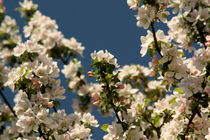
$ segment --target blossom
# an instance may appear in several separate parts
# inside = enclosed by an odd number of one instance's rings
[[[210,47],[209,47],[205,49],[203,48],[204,49],[199,49],[195,51],[194,57],[192,58],[192,62],[195,67],[200,70],[202,70],[206,67],[210,60]]]
[[[192,51],[192,47],[190,43],[191,41],[189,36],[188,35],[189,31],[190,33],[190,27],[185,22],[182,16],[180,15],[173,17],[169,22],[168,20],[167,24],[169,28],[168,35],[169,33],[170,38],[177,42],[178,43],[180,43],[179,47],[187,50]]]
[[[143,27],[144,29],[148,29],[152,21],[154,20],[156,12],[156,8],[152,6],[148,5],[142,5],[138,10],[138,14],[136,16],[137,21],[138,19],[137,24],[138,27]]]
[[[123,68],[118,69],[119,73],[118,76],[120,80],[122,80],[126,78],[129,78],[130,76],[131,79],[137,77],[142,74],[146,76],[148,76],[151,72],[152,71],[148,68],[143,66],[137,65],[126,65],[122,67]]]
[[[1,35],[2,37],[2,41],[0,43],[0,58],[2,59],[6,62],[8,62],[10,57],[13,55],[13,47],[17,46],[15,45],[21,42],[21,36],[19,35],[19,31],[17,27],[16,21],[10,17],[6,15],[1,23],[0,28]]]
[[[185,124],[183,120],[180,120],[176,119],[178,120],[173,120],[168,123],[167,123],[162,127],[161,131],[162,132],[161,134],[161,138],[159,139],[164,139],[177,140],[177,136],[183,131],[184,124]]]
[[[76,76],[77,74],[78,69],[81,67],[81,62],[77,60],[75,60],[71,61],[68,65],[64,65],[64,70],[63,68],[62,72],[65,76],[67,78],[71,78]]]
[[[24,0],[24,1],[19,3],[22,9],[23,8],[25,10],[37,9],[38,5],[33,3],[32,1]]]
[[[43,15],[38,11],[36,11],[32,18],[30,20],[27,26],[24,27],[24,31],[25,37],[30,37],[30,39],[37,42],[40,42],[48,49],[54,48],[57,43],[61,42],[62,37],[63,37],[62,33],[57,30],[58,28],[58,26],[55,21],[48,17]]]
[[[105,51],[101,50],[97,52],[95,51],[92,53],[91,54],[92,59],[95,60],[95,59],[99,61],[100,62],[104,62],[114,65],[116,68],[120,66],[117,64],[117,59],[111,54],[106,50]]]
[[[14,55],[18,57],[22,55],[25,51],[31,53],[36,53],[40,54],[45,52],[44,48],[42,47],[44,46],[38,45],[39,44],[32,42],[34,41],[27,40],[29,41],[24,42],[26,43],[21,43],[17,45],[14,49]]]
[[[127,0],[127,3],[130,7],[130,9],[134,10],[138,9],[139,0]]]
[[[85,123],[85,124],[89,124],[91,126],[98,127],[99,125],[98,126],[98,121],[94,119],[96,118],[89,113],[84,113],[82,116],[81,121]]]
[[[91,131],[90,128],[85,128],[84,125],[80,125],[76,124],[76,125],[69,133],[70,137],[73,139],[79,139],[77,140],[82,139],[83,139],[87,138],[90,134]]]
[[[77,42],[76,38],[72,37],[73,38],[67,39],[63,38],[61,41],[61,44],[65,46],[79,54],[82,55],[85,48],[83,47],[81,43]]]
[[[120,124],[113,122],[112,125],[109,125],[107,130],[108,132],[108,134],[103,137],[104,140],[108,140],[119,139],[121,136],[123,132],[123,128],[122,128],[121,124]]]
[[[140,54],[143,56],[141,57],[145,56],[148,50],[148,47],[149,49],[154,41],[153,35],[151,31],[147,31],[147,36],[141,36],[140,40],[141,40],[142,45],[141,46]],[[168,36],[165,36],[163,31],[162,30],[158,30],[156,33],[157,42],[158,41],[168,43],[169,39]]]
[[[182,80],[181,81],[179,84],[180,87],[184,92],[187,97],[189,97],[198,92],[201,92],[202,90],[202,86],[203,78],[199,77],[187,77]]]
[[[28,133],[32,131],[33,129],[33,131],[37,131],[38,129],[39,122],[36,117],[32,110],[29,108],[24,114],[20,116],[17,122],[17,126],[20,128],[19,131],[20,132],[24,132]]]

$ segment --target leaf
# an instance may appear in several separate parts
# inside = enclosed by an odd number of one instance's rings
[[[179,88],[175,88],[174,91],[174,92],[178,92],[180,94],[184,93],[183,92],[183,90]]]
[[[108,129],[109,124],[104,124],[100,127],[103,131],[108,132],[107,127]]]
[[[176,97],[172,98],[169,102],[169,104],[175,103],[176,101]]]

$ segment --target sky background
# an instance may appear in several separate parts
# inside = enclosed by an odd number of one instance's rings
[[[55,19],[59,27],[59,30],[63,33],[66,38],[74,37],[85,46],[84,57],[80,59],[84,66],[86,72],[92,69],[90,67],[91,62],[90,53],[96,50],[104,50],[106,49],[114,55],[118,59],[118,63],[122,66],[126,64],[139,64],[147,66],[147,62],[151,59],[147,56],[143,58],[139,55],[140,47],[140,36],[145,35],[147,31],[142,28],[138,28],[136,25],[136,19],[134,15],[138,12],[129,9],[128,5],[126,0],[34,0],[34,3],[37,3],[39,5],[38,9],[45,15]],[[7,10],[7,15],[8,15],[16,19],[17,23],[20,27],[21,32],[24,25],[24,21],[20,18],[20,14],[13,9],[19,6],[18,4],[21,0],[4,0],[4,4]],[[67,93],[67,99],[62,102],[62,108],[65,108],[67,113],[71,113],[72,111],[71,106],[72,102],[72,98],[76,95],[72,93]],[[101,125],[104,123],[110,123],[113,118],[107,118],[101,117],[96,108],[93,113],[96,117]],[[93,138],[96,140],[101,140],[105,133],[98,128],[94,130],[94,134]],[[14,93],[9,93],[8,94],[11,103]],[[62,86],[67,87],[65,80],[61,80],[63,81]]]

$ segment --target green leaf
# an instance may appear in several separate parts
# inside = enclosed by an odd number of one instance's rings
[[[174,92],[178,92],[180,94],[184,93],[183,92],[183,90],[179,88],[175,88],[174,91]]]
[[[172,98],[169,102],[169,104],[175,103],[176,101],[176,97]]]
[[[160,123],[161,115],[160,117],[159,115],[155,117],[154,120],[154,124],[157,128],[159,125],[159,121]]]
[[[107,127],[108,129],[109,124],[104,124],[100,127],[103,131],[108,132]]]

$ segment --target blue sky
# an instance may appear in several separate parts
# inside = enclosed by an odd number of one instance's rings
[[[147,65],[147,62],[151,59],[147,56],[143,58],[139,55],[140,45],[140,36],[146,34],[145,30],[136,26],[136,20],[134,16],[136,12],[129,9],[126,0],[34,0],[34,4],[35,3],[39,4],[39,10],[45,15],[55,19],[59,27],[59,30],[63,33],[66,38],[75,37],[86,47],[84,53],[84,58],[80,59],[84,65],[86,71],[90,70],[91,59],[90,58],[90,53],[96,50],[106,49],[112,53],[118,59],[118,63],[122,66],[126,64],[136,64]],[[4,3],[7,9],[7,14],[11,16],[16,19],[19,26],[21,31],[24,23],[20,16],[18,12],[14,11],[14,8],[18,7],[18,0],[4,0]],[[71,99],[75,96],[71,93],[67,93],[67,98],[62,104],[63,108],[66,108],[68,113],[69,113],[73,110],[69,109],[72,102]],[[94,113],[101,124],[110,122],[113,119],[100,117],[96,110]],[[95,130],[94,139],[98,140],[102,139],[104,133],[100,130]],[[66,86],[65,81],[64,81],[62,86]],[[11,101],[13,95],[9,95]]]

